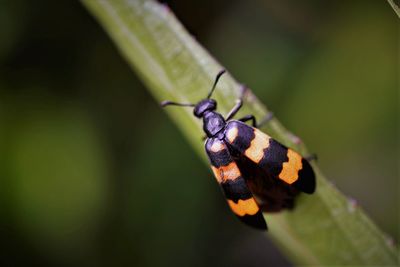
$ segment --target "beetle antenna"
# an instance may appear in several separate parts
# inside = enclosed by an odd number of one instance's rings
[[[195,105],[196,104],[186,103],[180,103],[169,101],[162,101],[161,104],[162,107],[165,107],[169,105],[182,106],[194,107]]]
[[[207,99],[209,99],[214,91],[218,82],[220,78],[226,71],[224,68],[223,70],[222,70],[218,73],[216,77],[213,85],[207,97]]]

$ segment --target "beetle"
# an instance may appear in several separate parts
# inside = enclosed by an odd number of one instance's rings
[[[194,116],[203,120],[203,129],[206,135],[205,150],[209,159],[213,173],[222,190],[233,213],[244,223],[258,229],[267,230],[267,225],[261,212],[272,212],[294,208],[294,199],[301,192],[311,194],[315,191],[316,185],[315,175],[309,161],[293,150],[283,145],[258,129],[261,125],[257,125],[255,115],[248,115],[236,120],[232,119],[242,107],[244,94],[238,99],[236,104],[225,117],[216,111],[218,102],[211,97],[220,78],[226,72],[222,69],[217,75],[211,89],[206,98],[196,104],[165,101],[161,102],[162,108],[170,105],[192,107]],[[265,121],[269,121],[273,117],[269,115]],[[244,123],[251,120],[252,126]]]

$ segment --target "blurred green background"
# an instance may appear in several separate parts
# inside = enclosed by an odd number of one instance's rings
[[[0,266],[292,266],[268,239],[238,222],[230,212],[216,183],[207,167],[196,155],[127,65],[105,33],[78,1],[2,0],[0,9]],[[361,205],[383,231],[391,235],[396,243],[399,238],[398,159],[398,18],[385,1],[282,1],[262,0],[240,1],[177,1],[166,1],[188,29],[235,77],[249,86],[290,130],[302,137],[310,150],[317,153],[321,167],[338,188]]]

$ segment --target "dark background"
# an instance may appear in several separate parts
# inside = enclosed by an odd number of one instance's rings
[[[101,28],[79,2],[42,0],[1,0],[0,8],[0,266],[291,266],[288,262],[265,237],[239,223],[231,214],[208,168],[196,155],[134,74]],[[344,193],[357,201],[380,227],[397,241],[399,237],[398,163],[397,143],[398,137],[398,18],[385,1],[282,1],[262,0],[240,1],[178,1],[166,1],[188,29],[236,78],[250,86],[258,96],[288,128],[303,138],[310,149],[318,154],[321,167],[327,175]]]

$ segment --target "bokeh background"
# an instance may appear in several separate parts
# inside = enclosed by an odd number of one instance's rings
[[[26,0],[1,0],[0,8],[0,266],[292,266],[268,239],[238,222],[231,214],[207,166],[200,160],[128,66],[102,29],[78,1]],[[177,0],[166,1],[188,29],[236,78],[250,86],[257,95],[289,129],[303,138],[310,150],[317,152],[322,169],[341,191],[358,202],[378,225],[397,242],[399,238],[398,129],[399,114],[398,61],[398,19],[386,1],[295,1],[289,0],[211,1]]]

